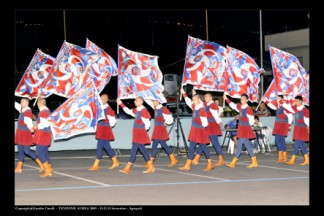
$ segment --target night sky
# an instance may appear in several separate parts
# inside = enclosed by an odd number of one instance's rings
[[[87,37],[103,49],[117,61],[117,50],[118,44],[131,50],[159,56],[159,64],[161,71],[165,74],[182,74],[188,35],[206,40],[206,31],[205,10],[198,10],[66,10],[66,41],[84,47]],[[16,40],[15,61],[16,69],[15,82],[17,85],[37,48],[55,58],[64,40],[63,10],[15,10],[15,30]],[[243,51],[250,55],[260,66],[259,10],[210,10],[208,12],[209,41],[215,42],[224,46],[228,45]],[[263,35],[305,28],[309,28],[309,10],[262,10],[262,25]],[[108,92],[115,99],[117,77],[113,77],[103,92]],[[269,62],[270,58],[268,52],[264,52],[264,67],[270,66]]]

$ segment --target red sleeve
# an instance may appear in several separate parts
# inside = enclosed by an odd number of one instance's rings
[[[205,109],[204,108],[200,108],[202,109],[199,109],[199,116],[202,117],[207,117],[207,113]]]
[[[304,117],[309,118],[309,111],[306,107],[303,109]]]
[[[42,118],[47,118],[49,115],[46,111],[42,111],[42,113],[41,111],[39,116]]]
[[[141,117],[149,119],[151,119],[151,116],[149,112],[145,109],[144,108],[141,114]]]
[[[107,113],[107,115],[111,116],[115,116],[115,111],[113,109],[109,109]]]
[[[133,108],[132,111],[135,115],[137,111],[137,109],[135,108]]]
[[[229,105],[231,102],[227,97],[226,101]]]
[[[236,104],[237,109],[240,111],[242,108],[241,109],[241,104]]]
[[[219,110],[219,108],[217,104],[213,103],[210,105],[211,110],[212,109],[215,110]]]
[[[162,113],[168,115],[170,115],[171,114],[168,108],[164,107],[163,108]]]
[[[125,107],[125,106],[122,102],[120,105],[123,110]]]
[[[247,110],[246,114],[254,116],[254,113],[252,108],[250,107],[248,107]]]
[[[296,105],[295,105],[291,107],[293,108],[292,109],[296,112],[300,111],[298,110]]]
[[[184,97],[188,97],[186,93],[183,94]]]
[[[29,117],[29,118],[33,119],[34,116],[33,115],[30,109],[29,109],[25,111],[24,115],[25,117]]]

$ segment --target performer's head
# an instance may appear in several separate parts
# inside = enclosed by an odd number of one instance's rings
[[[276,96],[277,100],[278,101],[284,100],[283,99],[283,95],[281,94],[279,94]]]
[[[211,101],[212,101],[213,97],[212,99],[212,94],[210,93],[206,93],[204,96],[204,100],[207,104],[208,103]]]
[[[242,94],[240,100],[240,102],[242,105],[247,104],[248,100],[248,95],[246,94]]]
[[[160,103],[158,100],[152,100],[152,102],[154,106],[155,107],[161,104]]]
[[[134,103],[136,107],[138,107],[142,105],[143,105],[144,101],[144,99],[140,96],[139,96],[135,98]]]
[[[295,101],[297,106],[302,106],[303,104],[303,100],[302,96],[299,95],[295,97]]]
[[[37,101],[37,105],[39,109],[42,107],[46,106],[46,99],[44,98],[38,98]]]
[[[109,98],[107,94],[103,94],[99,97],[101,97],[102,104],[107,104]]]
[[[21,107],[23,108],[28,107],[29,103],[29,99],[27,98],[22,98],[20,102]]]
[[[201,103],[201,102],[200,98],[198,94],[194,94],[192,98],[192,101],[194,105],[197,105]]]
[[[219,99],[217,97],[214,102],[218,105],[219,105]]]

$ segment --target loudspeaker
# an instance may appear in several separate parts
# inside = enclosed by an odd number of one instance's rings
[[[178,89],[178,75],[174,74],[165,74],[164,77],[164,88],[165,92],[166,92],[170,95],[175,95],[177,93]]]

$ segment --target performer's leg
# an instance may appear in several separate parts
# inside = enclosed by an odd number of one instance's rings
[[[155,171],[155,168],[153,164],[153,160],[150,160],[150,159],[147,149],[146,150],[145,145],[141,145],[140,143],[139,148],[144,157],[147,162],[148,168],[147,170],[143,171],[143,173],[150,173]]]
[[[281,141],[282,145],[283,157],[283,162],[289,161],[287,159],[287,148],[285,138],[286,137],[282,136]]]
[[[104,140],[104,144],[103,144],[106,151],[108,155],[111,159],[113,163],[109,168],[111,170],[117,167],[119,167],[119,165],[120,165],[118,160],[113,149],[111,148],[110,141],[108,140]]]
[[[211,142],[214,147],[219,159],[217,163],[216,162],[215,166],[222,166],[224,163],[224,161],[222,149],[219,142],[218,136],[209,136],[209,138]]]
[[[302,152],[304,156],[304,162],[300,164],[300,165],[304,166],[302,165],[308,165],[309,163],[309,155],[304,141],[300,140],[296,140],[297,143],[297,141],[300,142],[300,147]]]
[[[284,162],[283,157],[283,148],[282,137],[284,136],[279,135],[275,135],[275,143],[277,148],[278,154],[278,158],[275,162],[275,163],[279,163]]]
[[[294,150],[293,154],[291,158],[288,162],[285,162],[286,164],[293,165],[295,164],[295,161],[299,151],[300,143],[298,140],[295,140],[294,146]]]
[[[237,150],[235,156],[237,158],[239,158],[242,150],[243,142],[244,144],[244,140],[245,139],[241,138],[239,140],[238,138]]]
[[[30,157],[35,160],[37,159],[35,152],[30,149],[30,146],[23,146],[24,150],[24,153]]]
[[[22,173],[22,167],[24,160],[24,149],[22,145],[18,144],[17,143],[18,153],[18,163],[15,169],[15,173]]]
[[[37,158],[39,158],[42,163],[45,163],[46,162],[45,153],[46,155],[45,150],[44,146],[45,147],[46,146],[36,145],[36,154]]]
[[[196,151],[194,157],[192,161],[192,164],[197,165],[199,164],[199,160],[203,151],[200,145],[198,145],[198,148],[197,146]]]
[[[103,152],[104,140],[98,139],[97,143],[96,158],[93,164],[88,170],[95,171],[99,169],[100,160],[102,159]]]
[[[160,143],[163,149],[164,149],[168,156],[171,154],[172,154],[172,152],[171,148],[167,145],[165,140],[160,140]]]
[[[132,165],[135,160],[136,156],[139,146],[139,144],[133,142],[132,145],[131,151],[131,155],[129,159],[129,161],[126,165],[124,169],[118,170],[123,173],[128,174],[130,173],[130,169]]]
[[[207,165],[205,169],[203,170],[205,171],[209,171],[213,169],[214,167],[212,163],[212,161],[210,157],[210,153],[208,149],[206,144],[200,144],[199,147],[200,145],[202,149],[206,156],[207,160]]]
[[[249,154],[251,158],[251,163],[248,167],[247,165],[247,168],[253,168],[258,167],[258,162],[257,164],[256,156],[254,156],[253,150],[251,146],[251,141],[248,139],[244,139],[243,141],[245,146],[248,151]]]
[[[156,157],[157,153],[157,147],[160,141],[161,140],[153,140],[152,147],[152,152],[151,156],[154,158]]]
[[[183,170],[190,171],[191,167],[190,168],[192,161],[192,160],[194,156],[195,148],[197,144],[198,143],[192,142],[190,141],[189,149],[189,153],[188,158],[186,161],[186,163],[183,167],[179,167],[179,169]]]

